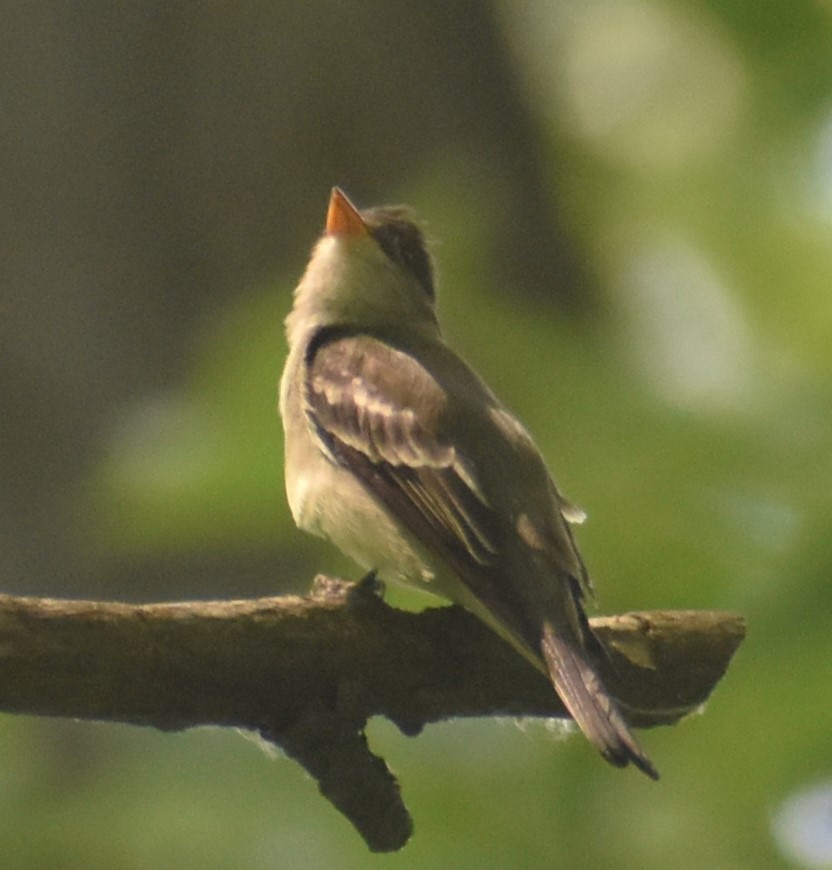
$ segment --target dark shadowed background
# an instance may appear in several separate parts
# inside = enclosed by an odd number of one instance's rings
[[[357,572],[325,546],[294,531],[283,496],[281,431],[274,408],[290,294],[322,225],[330,186],[339,184],[361,205],[407,201],[435,236],[445,333],[533,430],[561,485],[590,515],[578,537],[599,591],[598,610],[703,606],[739,610],[749,619],[749,639],[703,717],[642,738],[664,775],[660,785],[606,767],[580,739],[557,740],[543,727],[484,722],[446,723],[412,741],[375,722],[370,737],[400,775],[417,833],[403,854],[382,859],[401,867],[568,866],[735,868],[832,866],[832,583],[832,49],[832,5],[821,3],[625,0],[491,2],[57,3],[47,0],[6,10],[0,40],[0,572],[4,593],[141,600],[251,596],[303,590],[317,570]],[[212,730],[169,736],[126,728],[4,717],[0,722],[0,859],[6,867],[366,867],[362,842],[291,763],[271,760],[240,736]]]

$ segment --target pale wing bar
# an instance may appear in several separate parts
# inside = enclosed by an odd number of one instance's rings
[[[332,459],[347,467],[401,519],[417,532],[421,528],[420,538],[440,541],[455,564],[466,557],[483,566],[491,563],[498,551],[496,518],[452,444],[442,438],[441,427],[446,400],[445,393],[428,371],[408,354],[365,334],[351,334],[312,343],[307,359],[306,410]]]

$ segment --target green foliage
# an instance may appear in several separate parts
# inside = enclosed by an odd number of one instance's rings
[[[194,342],[192,375],[178,393],[153,400],[134,409],[102,465],[96,485],[96,505],[91,524],[105,545],[121,552],[151,552],[174,550],[232,549],[261,544],[279,534],[282,437],[276,414],[278,377],[281,363],[282,313],[290,296],[273,293],[251,294],[207,326]]]

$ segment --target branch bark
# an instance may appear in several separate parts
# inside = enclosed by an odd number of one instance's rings
[[[426,723],[461,716],[563,717],[567,715],[550,683],[479,622],[459,607],[442,607],[417,614],[391,609],[367,588],[319,576],[311,596],[234,601],[139,605],[0,596],[0,711],[123,722],[173,730],[208,724],[255,729],[305,766],[318,781],[321,792],[349,819],[375,852],[403,847],[413,828],[394,776],[367,746],[363,728],[371,715],[386,715],[406,734],[416,735]],[[653,611],[592,619],[592,625],[609,656],[602,666],[604,683],[621,702],[631,723],[643,727],[673,723],[705,702],[744,637],[744,620],[736,614],[705,611]]]

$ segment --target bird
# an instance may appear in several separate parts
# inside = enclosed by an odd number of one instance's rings
[[[599,677],[600,646],[589,625],[583,603],[593,587],[569,525],[582,520],[584,514],[560,493],[532,436],[467,363],[444,341],[437,318],[435,268],[425,235],[411,210],[401,205],[358,209],[338,187],[332,189],[323,233],[294,292],[293,304],[285,322],[289,351],[281,379],[279,408],[283,423],[286,495],[297,527],[328,540],[379,580],[414,587],[461,605],[485,623],[548,678],[584,735],[608,762],[621,768],[631,764],[654,780],[658,770],[634,738],[618,704]]]

